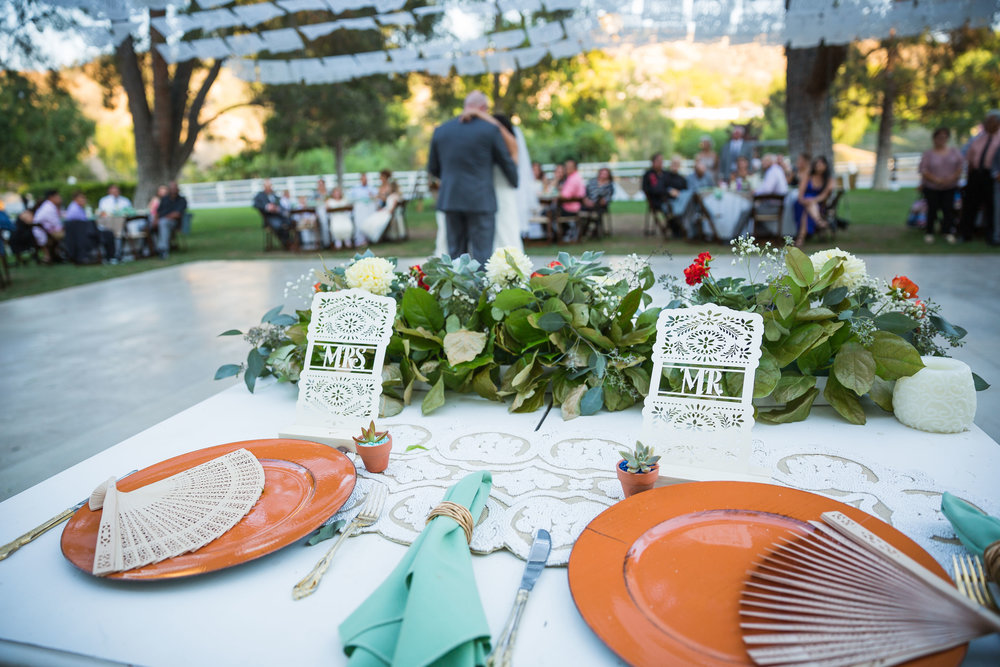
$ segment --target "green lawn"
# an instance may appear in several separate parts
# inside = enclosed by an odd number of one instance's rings
[[[168,260],[147,259],[111,266],[37,265],[30,263],[20,266],[11,262],[12,285],[0,292],[0,300],[21,297],[191,261],[215,259],[283,259],[308,256],[281,251],[263,252],[259,215],[251,208],[196,210],[191,234],[183,251],[173,253]],[[855,253],[889,253],[902,254],[999,252],[981,241],[951,246],[942,242],[931,245],[924,244],[922,232],[905,227],[906,215],[916,195],[912,189],[895,192],[854,191],[847,194],[841,204],[840,216],[851,221],[850,229],[837,235],[836,245]],[[571,246],[540,245],[528,247],[529,254],[550,258],[561,248],[577,253],[587,250],[602,250],[610,254],[638,252],[645,255],[666,250],[684,256],[700,250],[703,244],[684,241],[664,241],[658,237],[644,237],[642,233],[644,202],[619,202],[612,205],[614,236],[598,241],[590,241]],[[411,205],[407,211],[411,238],[408,242],[384,244],[373,249],[379,254],[389,256],[426,256],[433,251],[435,228],[434,216],[429,203],[425,206]],[[323,252],[323,258],[350,257],[354,251]],[[815,240],[806,249],[820,249],[830,244],[825,240]]]

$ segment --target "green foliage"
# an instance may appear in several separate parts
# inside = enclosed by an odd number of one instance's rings
[[[573,158],[580,162],[606,161],[616,155],[616,144],[614,134],[594,122],[584,121],[571,125],[565,122],[546,125],[536,129],[530,129],[525,132],[525,139],[529,143],[532,160],[545,163],[562,162],[569,158]]]
[[[700,149],[701,136],[709,135],[717,151],[729,137],[725,127],[710,127],[695,123],[686,123],[677,130],[674,151],[685,157],[692,158]]]
[[[0,135],[3,139],[3,149],[0,153],[0,181],[21,183],[62,177],[76,164],[94,133],[95,123],[84,116],[75,100],[61,85],[58,74],[50,72],[43,84],[12,70],[0,70]]]
[[[921,109],[921,120],[930,127],[948,127],[953,129],[959,138],[967,136],[981,121],[988,110],[1000,107],[1000,33],[987,27],[978,29],[960,29],[947,34],[947,38],[929,40],[923,75],[928,81],[927,100]]]
[[[136,176],[136,161],[133,135],[128,127],[99,123],[96,127],[94,142],[98,157],[104,165],[115,178],[131,180]]]

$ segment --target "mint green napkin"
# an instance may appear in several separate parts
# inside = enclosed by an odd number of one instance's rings
[[[964,546],[972,553],[982,557],[986,547],[1000,539],[1000,519],[988,515],[975,508],[966,502],[946,492],[942,496],[941,510],[952,524],[956,534]]]
[[[438,517],[431,521],[408,550],[400,563],[381,585],[340,625],[339,632],[351,667],[418,667],[432,664],[451,667],[483,665],[490,646],[490,633],[472,570],[470,551],[462,527],[455,521],[446,517]],[[481,515],[492,486],[491,474],[486,471],[468,475],[447,491],[443,499],[464,505],[476,520]]]

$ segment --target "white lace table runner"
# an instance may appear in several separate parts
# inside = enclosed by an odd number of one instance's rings
[[[373,483],[386,486],[390,496],[379,521],[366,530],[404,544],[412,543],[423,529],[425,518],[447,489],[471,471],[488,470],[493,473],[493,488],[484,516],[476,527],[471,546],[477,554],[507,549],[522,559],[527,557],[535,530],[545,528],[553,537],[549,565],[565,565],[578,534],[601,512],[624,497],[614,469],[631,428],[639,428],[639,411],[581,418],[565,423],[554,410],[539,431],[533,431],[539,415],[508,415],[496,406],[463,401],[463,420],[428,418],[417,424],[386,422],[395,441],[388,469],[382,474],[369,474],[357,459],[358,481],[355,491],[334,519],[353,519]],[[857,507],[888,522],[919,543],[943,564],[960,549],[948,522],[939,511],[941,492],[948,490],[924,474],[867,460],[862,464],[865,448],[852,440],[834,446],[798,445],[769,447],[760,439],[754,441],[754,461],[771,472],[775,483],[814,492]],[[957,494],[993,515],[1000,513],[998,502],[972,493]]]

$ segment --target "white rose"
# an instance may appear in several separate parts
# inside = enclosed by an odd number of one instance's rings
[[[845,286],[851,291],[864,283],[867,278],[867,272],[865,263],[855,256],[838,248],[833,248],[813,253],[810,257],[814,271],[818,272],[831,258],[843,258],[842,265],[845,273],[831,286],[836,287]]]
[[[384,259],[377,257],[366,257],[355,262],[345,270],[345,277],[348,287],[362,289],[378,295],[387,295],[391,289],[392,284],[395,277],[393,264]]]

